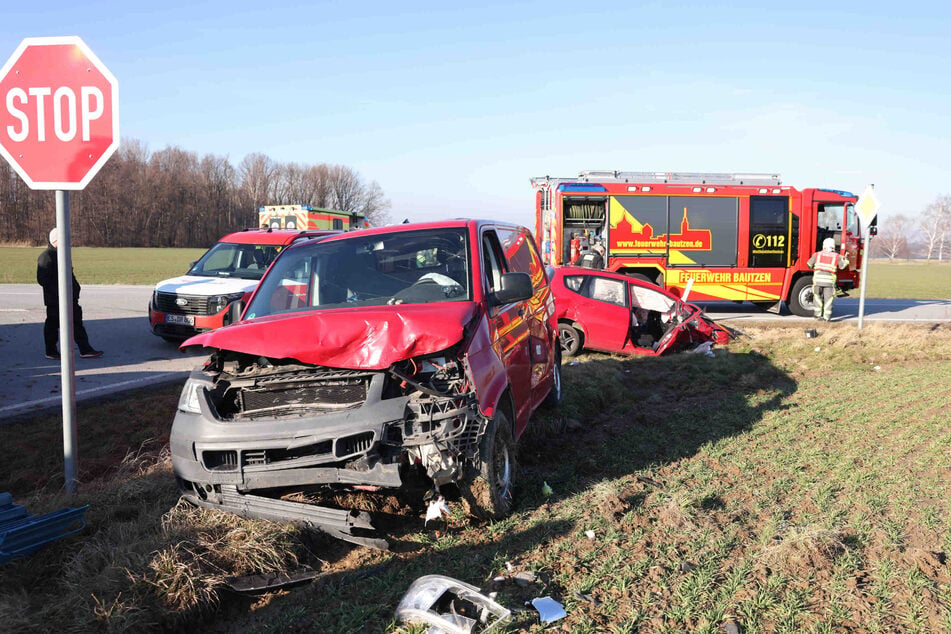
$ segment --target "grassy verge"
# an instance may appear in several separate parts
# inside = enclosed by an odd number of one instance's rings
[[[0,568],[0,619],[12,630],[193,630],[213,624],[224,631],[394,631],[393,609],[412,580],[424,574],[446,574],[499,593],[498,600],[516,611],[511,631],[542,630],[524,601],[548,594],[565,605],[568,615],[560,627],[569,632],[714,631],[731,621],[743,631],[799,632],[874,631],[951,631],[951,430],[946,421],[951,402],[951,328],[870,324],[860,333],[850,325],[824,326],[818,339],[805,339],[800,328],[751,324],[738,340],[712,358],[689,355],[647,360],[586,354],[564,368],[566,399],[560,410],[540,413],[519,446],[520,473],[515,515],[503,521],[475,527],[462,519],[458,507],[446,524],[423,526],[419,508],[377,514],[394,546],[384,553],[349,546],[311,531],[198,510],[178,502],[166,446],[178,392],[176,387],[79,407],[81,492],[75,501],[62,498],[61,425],[57,416],[37,417],[0,428],[6,458],[0,465],[0,484],[34,513],[89,503],[86,531]],[[253,597],[238,596],[225,587],[227,576],[295,569],[307,564],[321,573],[310,585]],[[491,580],[507,572],[506,561],[514,569],[536,573],[529,586]]]

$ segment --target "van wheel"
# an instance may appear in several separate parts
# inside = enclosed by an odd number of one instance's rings
[[[480,460],[477,472],[473,479],[459,485],[460,493],[470,515],[479,519],[500,519],[508,515],[513,507],[513,488],[516,470],[515,443],[512,436],[511,425],[505,413],[499,409],[488,425],[485,434],[480,443]]]
[[[562,394],[561,359],[561,353],[560,350],[556,352],[555,362],[553,368],[553,383],[551,389],[543,402],[544,407],[553,408],[558,406],[562,399]]]
[[[794,314],[801,317],[809,317],[814,316],[814,301],[812,287],[812,276],[804,276],[796,280],[791,289],[788,303],[790,311]]]
[[[568,356],[575,356],[582,350],[583,336],[580,331],[570,325],[562,322],[558,327],[559,331],[559,336],[560,348],[563,355]]]

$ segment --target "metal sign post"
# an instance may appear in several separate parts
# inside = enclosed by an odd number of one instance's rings
[[[862,228],[866,233],[864,246],[860,288],[860,299],[858,317],[858,329],[861,330],[863,325],[865,299],[868,270],[868,261],[870,257],[870,244],[872,236],[868,232],[880,206],[874,191],[874,184],[870,184],[856,203],[856,208]]]
[[[0,70],[0,154],[33,190],[55,190],[58,237],[57,251],[58,301],[66,494],[75,494],[77,486],[77,454],[78,440],[75,399],[72,262],[68,190],[83,190],[119,145],[119,117],[118,84],[114,76],[78,36],[25,38]]]
[[[55,193],[56,199],[56,225],[58,229],[57,259],[58,273],[59,323],[62,393],[62,404],[64,451],[65,490],[68,495],[75,494],[77,486],[78,434],[76,416],[74,357],[73,300],[70,216],[68,192],[58,189]]]

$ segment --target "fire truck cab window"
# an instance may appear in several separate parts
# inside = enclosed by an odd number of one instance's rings
[[[816,241],[814,251],[821,250],[823,241],[827,238],[833,238],[837,246],[841,244],[842,240],[842,226],[845,210],[842,203],[823,203],[819,202],[817,206]]]

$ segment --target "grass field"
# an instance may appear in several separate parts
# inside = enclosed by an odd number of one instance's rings
[[[39,417],[0,427],[0,486],[37,514],[67,505],[90,504],[86,531],[0,569],[0,621],[11,631],[161,630],[403,632],[393,617],[395,606],[413,579],[425,574],[447,574],[494,592],[515,614],[509,631],[622,632],[716,632],[730,622],[743,632],[951,632],[951,393],[951,327],[870,323],[860,332],[845,324],[826,325],[815,340],[805,338],[801,327],[749,324],[737,340],[711,358],[695,354],[638,360],[591,353],[564,367],[565,401],[559,410],[539,413],[520,443],[516,513],[504,521],[477,526],[463,519],[456,503],[446,523],[423,527],[421,509],[365,497],[353,501],[376,513],[394,547],[387,553],[347,545],[311,531],[194,509],[178,502],[167,451],[168,432],[178,395],[174,387],[79,407],[81,493],[73,501],[62,498],[61,424],[58,416]],[[230,575],[293,570],[307,564],[321,574],[313,583],[255,597],[237,596],[224,585]],[[566,607],[565,620],[544,629],[525,600],[550,595]],[[535,572],[528,586],[493,579],[510,571]]]
[[[152,285],[161,280],[183,274],[191,263],[202,255],[204,249],[123,249],[77,248],[73,250],[74,271],[81,284],[117,284]],[[877,260],[870,263],[867,298],[951,299],[951,262],[903,261],[892,262]],[[35,283],[36,260],[42,250],[38,248],[0,246],[0,283]],[[857,289],[852,295],[858,296]]]
[[[164,279],[183,274],[189,269],[189,263],[197,259],[204,253],[206,249],[94,248],[81,247],[72,249],[73,269],[78,281],[83,285],[92,284],[152,285]],[[44,249],[25,247],[0,247],[0,283],[36,283],[36,260]]]

